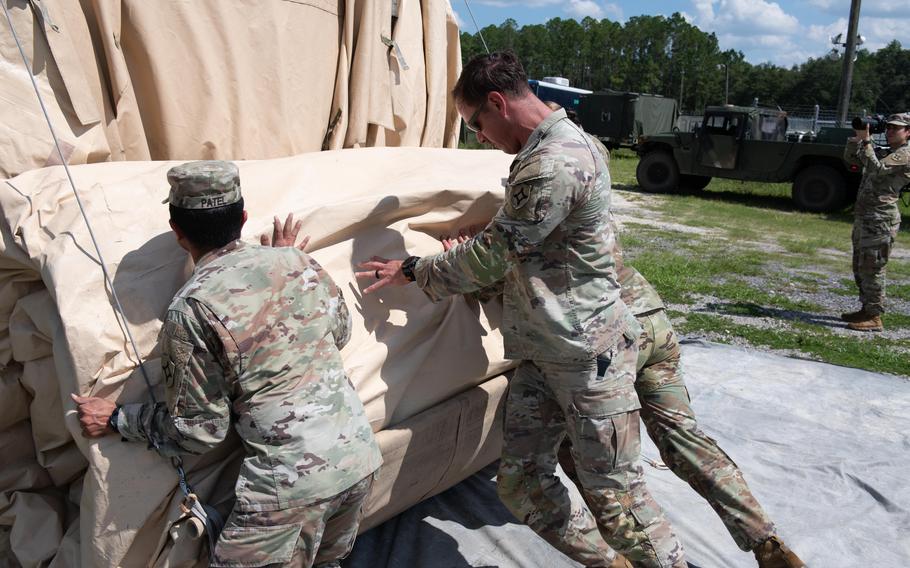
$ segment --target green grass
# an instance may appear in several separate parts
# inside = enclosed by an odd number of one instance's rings
[[[676,326],[681,333],[711,332],[736,336],[747,340],[750,344],[780,350],[795,350],[823,361],[835,364],[897,374],[907,374],[907,355],[899,342],[878,338],[870,340],[858,340],[851,336],[842,336],[829,332],[821,331],[825,328],[806,324],[794,324],[791,329],[765,329],[737,324],[723,317],[707,314],[691,313],[684,316],[686,321]],[[869,361],[876,361],[875,366],[870,366]]]
[[[886,313],[883,317],[883,324],[889,329],[910,329],[910,315],[898,313]]]
[[[737,342],[774,350],[796,350],[823,361],[876,371],[908,375],[907,338],[892,340],[877,334],[851,335],[833,332],[828,326],[795,320],[788,312],[833,316],[822,306],[802,299],[794,292],[848,296],[856,295],[850,264],[852,220],[851,213],[813,214],[795,210],[786,184],[741,183],[737,181],[713,180],[706,190],[692,194],[641,194],[635,180],[636,156],[628,151],[614,152],[610,165],[615,186],[627,200],[657,212],[663,223],[626,223],[621,239],[629,262],[647,277],[669,304],[692,307],[696,305],[712,313],[689,312],[679,330],[683,333],[716,333],[723,337],[739,338]],[[910,301],[910,262],[894,255],[888,266],[888,297],[893,301]],[[910,329],[910,313],[888,313],[883,317],[887,331]],[[730,319],[736,317],[779,319],[781,324],[770,330]],[[895,250],[907,250],[910,240],[905,229],[899,235]],[[667,223],[693,228],[684,232]],[[835,285],[830,284],[832,274],[838,277]]]

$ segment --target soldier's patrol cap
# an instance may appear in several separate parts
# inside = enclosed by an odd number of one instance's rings
[[[178,208],[189,209],[210,209],[237,203],[241,198],[239,171],[234,163],[223,161],[194,161],[175,166],[168,171],[167,178],[170,185],[170,194],[164,202]]]
[[[893,124],[901,126],[910,126],[910,113],[899,113],[897,114],[893,114],[888,117],[885,124]]]

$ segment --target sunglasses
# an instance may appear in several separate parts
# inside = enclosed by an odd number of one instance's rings
[[[476,123],[476,119],[485,107],[486,101],[483,101],[479,107],[475,111],[471,116],[465,123],[467,129],[474,133],[478,133],[482,128]]]

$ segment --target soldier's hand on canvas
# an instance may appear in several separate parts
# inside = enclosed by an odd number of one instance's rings
[[[289,246],[294,247],[303,222],[299,220],[295,223],[293,217],[293,213],[289,213],[283,224],[276,215],[273,220],[273,229],[271,238],[266,234],[260,235],[260,242],[263,246],[284,247]],[[299,250],[304,251],[310,240],[310,235],[304,235],[300,244],[296,245]]]
[[[388,286],[403,286],[409,284],[410,282],[401,270],[404,260],[391,260],[375,256],[369,261],[358,264],[358,268],[363,270],[355,273],[355,278],[372,278],[377,281],[364,289],[364,294],[368,294]]]
[[[94,397],[81,397],[71,393],[72,400],[76,403],[76,408],[81,428],[84,436],[88,438],[100,437],[115,432],[109,425],[109,420],[116,407],[115,403],[102,398]]]
[[[449,237],[447,236],[440,239],[442,243],[444,251],[446,252],[458,245],[468,241],[481,231],[483,230],[484,225],[475,224],[458,230],[458,237]]]
[[[465,242],[471,238],[461,231],[457,237],[444,237],[440,239],[443,247],[444,253],[450,250],[456,246]]]

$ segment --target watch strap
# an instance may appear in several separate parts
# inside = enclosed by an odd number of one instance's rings
[[[401,268],[402,272],[407,280],[410,282],[414,282],[416,279],[414,272],[417,263],[421,258],[417,256],[410,256],[402,263]]]
[[[117,405],[114,410],[111,414],[108,420],[108,426],[115,432],[119,433],[118,422],[121,406]]]

